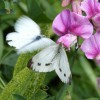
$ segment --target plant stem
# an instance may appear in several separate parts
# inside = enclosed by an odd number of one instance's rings
[[[70,64],[71,68],[71,70],[74,64],[75,58],[77,54],[79,47],[78,43],[76,43],[75,46],[75,48],[73,56],[71,59]]]
[[[5,84],[1,77],[0,78],[0,82],[2,85],[3,86],[0,85],[1,88],[3,89],[5,86]]]

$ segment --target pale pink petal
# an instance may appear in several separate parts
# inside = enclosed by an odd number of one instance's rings
[[[77,44],[77,36],[71,34],[67,34],[65,35],[60,37],[57,41],[57,43],[62,43],[66,48],[70,49],[70,47],[74,45],[76,42]]]
[[[78,14],[82,15],[82,11],[80,7],[81,1],[82,0],[72,0],[72,8],[73,12],[74,12]]]
[[[92,16],[92,21],[96,30],[99,31],[100,31],[100,13],[96,14],[93,18]]]
[[[98,54],[95,59],[96,64],[99,66],[100,66],[100,54]]]
[[[100,33],[98,32],[93,35],[88,39],[84,40],[84,41],[81,46],[81,49],[85,54],[88,59],[95,59],[96,58],[99,53],[100,55]]]
[[[100,12],[100,2],[97,2],[97,6],[96,4],[98,12]]]
[[[100,77],[98,77],[97,80],[97,86],[99,87],[96,87],[100,89]]]
[[[71,0],[62,0],[62,7],[65,7],[70,4]]]
[[[90,18],[95,15],[98,11],[98,8],[96,0],[83,0],[83,2],[81,4],[81,8],[84,12],[85,11],[86,14],[88,18]]]
[[[81,37],[85,39],[89,38],[92,34],[93,32],[93,26],[92,25],[86,17],[79,15],[73,12],[72,14],[71,12],[71,26],[70,30],[73,34]]]
[[[68,10],[64,10],[59,14],[57,15],[53,22],[53,25],[52,26],[53,30],[57,35],[62,36],[66,34],[67,34],[68,30],[70,26],[70,11]]]

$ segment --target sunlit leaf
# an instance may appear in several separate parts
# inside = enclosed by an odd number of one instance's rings
[[[15,67],[16,68],[15,73],[11,81],[7,84],[6,89],[5,87],[1,95],[0,94],[0,98],[1,100],[4,99],[8,98],[8,100],[11,99],[11,95],[14,93],[16,94],[20,94],[24,96],[26,96],[24,97],[28,99],[30,98],[37,92],[43,82],[45,75],[44,73],[37,73],[27,68],[26,68],[28,61],[30,58],[31,56],[32,58],[32,54],[27,54],[29,55],[25,54],[27,55],[21,55],[19,58]]]
[[[79,58],[81,66],[82,66],[82,68],[86,74],[88,78],[91,82],[91,83],[94,87],[98,94],[99,96],[100,94],[100,93],[98,89],[97,83],[97,79],[95,74],[93,70],[88,62],[84,57],[80,56]]]
[[[12,99],[15,100],[26,100],[24,97],[17,94],[13,94],[13,95]]]
[[[46,92],[42,90],[38,90],[40,91],[36,91],[38,92],[34,95],[33,96],[31,99],[32,100],[45,100],[47,97],[48,96]]]

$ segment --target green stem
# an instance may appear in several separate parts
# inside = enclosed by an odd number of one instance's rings
[[[77,43],[75,44],[75,48],[73,56],[71,59],[70,64],[72,70],[72,67],[74,64],[75,59],[79,48],[79,37],[77,37]]]
[[[4,82],[0,76],[0,81],[3,86],[5,87],[6,84]]]
[[[1,64],[4,60],[13,50],[12,49],[6,53],[2,58],[0,62],[0,66]]]

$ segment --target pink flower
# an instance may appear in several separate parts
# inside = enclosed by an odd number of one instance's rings
[[[81,0],[62,0],[62,7],[65,7],[69,5],[70,3],[72,6],[72,11],[82,15],[82,12],[80,7],[81,3]]]
[[[62,0],[62,7],[65,7],[70,4],[71,0]]]
[[[82,51],[83,51],[88,59],[95,59],[96,61],[96,63],[97,61],[99,65],[100,61],[100,32],[97,32],[89,38],[85,40],[84,41],[81,46]]]
[[[100,90],[100,77],[98,77],[97,80],[97,85]]]
[[[82,15],[82,11],[80,5],[81,7],[81,0],[72,0],[72,11],[77,13],[78,14]]]
[[[67,34],[63,36],[62,36],[58,39],[57,43],[61,43],[70,50],[70,47],[74,45],[76,42],[77,44],[77,36],[76,36],[72,34]]]
[[[82,16],[70,11],[71,10],[64,10],[59,14],[57,15],[53,22],[52,29],[53,27],[53,30],[57,35],[62,36],[69,33],[69,34],[73,34],[74,35],[79,36],[85,39],[89,38],[91,36],[93,32],[93,26],[92,25],[86,17]]]
[[[100,2],[99,4],[98,0],[84,0],[81,4],[81,9],[86,13],[87,17],[87,18],[91,19],[97,31],[100,31]]]

